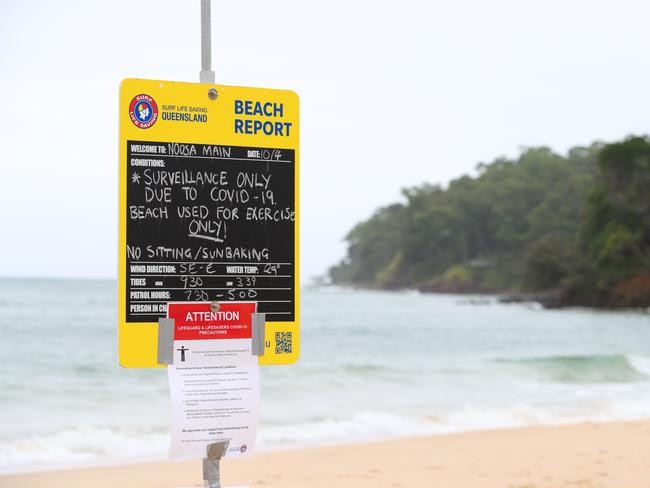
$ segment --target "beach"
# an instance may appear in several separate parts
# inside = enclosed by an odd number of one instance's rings
[[[588,488],[647,488],[650,484],[650,471],[647,463],[650,450],[650,420],[631,422],[590,423],[562,426],[533,427],[462,433],[368,443],[289,450],[262,453],[248,459],[226,460],[222,462],[222,481],[225,487],[232,485],[271,488],[338,488],[421,487],[480,488],[550,488],[565,487]],[[150,488],[202,486],[201,465],[199,460],[190,462],[145,464],[59,471],[0,477],[1,488]]]
[[[261,398],[257,448],[260,459],[276,459],[274,452],[338,445],[502,429],[576,424],[644,421],[650,413],[650,331],[647,314],[639,311],[545,310],[532,304],[499,304],[493,297],[380,292],[334,288],[305,288],[302,293],[301,359],[291,366],[261,368]],[[0,380],[0,475],[165,461],[167,455],[171,425],[168,381],[166,370],[126,369],[117,366],[114,313],[116,305],[114,281],[0,280],[0,328],[5,336],[0,345],[2,356],[26,359],[5,362]],[[38,298],[39,308],[30,305]]]

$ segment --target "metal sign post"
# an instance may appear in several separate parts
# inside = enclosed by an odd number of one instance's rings
[[[201,0],[201,60],[200,83],[215,84],[215,74],[211,67],[211,0]],[[203,476],[205,488],[221,488],[219,465],[221,459],[226,452],[228,445],[228,441],[211,444],[207,446],[207,454],[203,461]]]
[[[200,83],[215,84],[215,74],[211,67],[211,0],[201,0],[201,60]],[[221,488],[219,466],[221,458],[226,452],[228,445],[228,441],[223,442],[207,445],[207,455],[203,460],[203,473],[204,485],[208,488]]]
[[[201,0],[201,60],[200,83],[215,84],[215,74],[211,67],[211,0]]]

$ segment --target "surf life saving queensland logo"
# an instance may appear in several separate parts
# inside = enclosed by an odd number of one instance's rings
[[[141,94],[134,97],[130,102],[129,111],[130,119],[136,127],[143,129],[147,129],[154,125],[158,118],[158,107],[155,101],[151,96],[145,94]]]

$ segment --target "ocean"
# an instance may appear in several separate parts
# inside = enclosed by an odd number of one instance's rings
[[[368,291],[326,287],[302,290],[302,357],[296,365],[262,368],[262,410],[258,449],[266,450],[506,427],[647,418],[650,414],[650,315],[645,311],[544,310],[535,304],[500,304],[492,297]],[[0,279],[0,474],[165,459],[169,440],[170,408],[165,370],[127,370],[117,366],[116,285],[111,281]]]

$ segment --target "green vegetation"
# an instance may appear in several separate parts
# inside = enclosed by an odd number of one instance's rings
[[[348,254],[342,262],[330,270],[332,281],[338,284],[392,289],[416,287],[423,290],[449,292],[544,292],[548,306],[577,305],[619,307],[650,305],[650,138],[632,137],[618,143],[574,148],[564,157],[545,147],[526,149],[517,160],[500,159],[477,166],[477,177],[465,176],[451,182],[446,189],[428,184],[403,190],[405,202],[381,208],[369,219],[355,226],[347,236]]]

